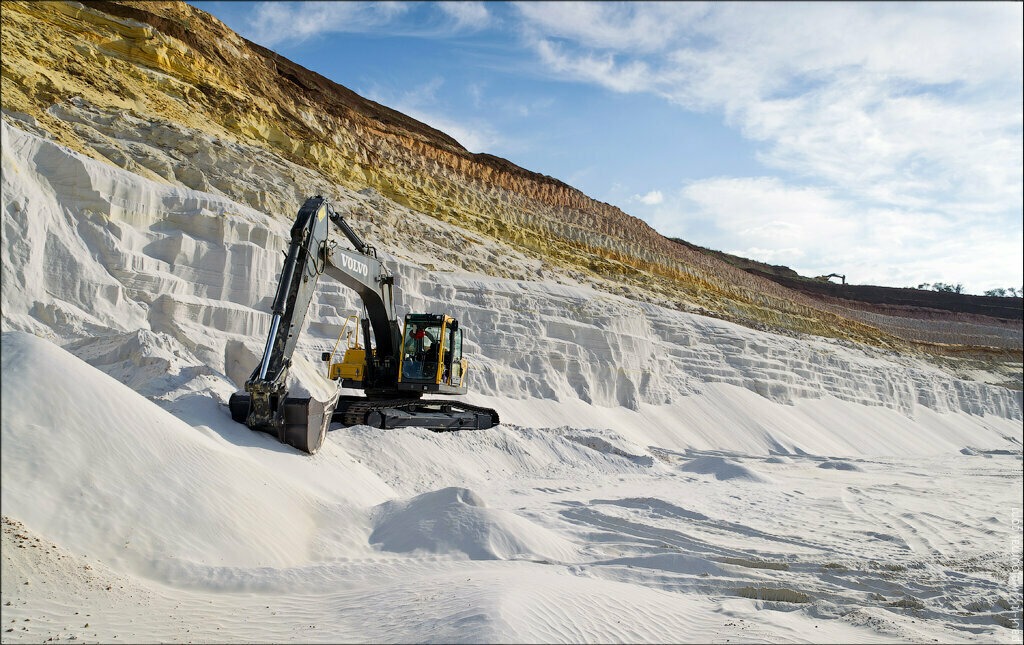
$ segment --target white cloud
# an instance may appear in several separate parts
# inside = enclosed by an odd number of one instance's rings
[[[688,219],[712,226],[723,234],[723,242],[731,238],[731,244],[749,247],[792,247],[797,248],[818,246],[823,239],[848,240],[855,234],[856,224],[849,218],[846,206],[828,191],[815,188],[796,188],[785,185],[778,179],[767,177],[752,178],[720,178],[691,183],[681,190],[678,197],[689,214]]]
[[[577,3],[532,3],[518,6],[533,35],[532,44],[545,67],[558,75],[600,85],[618,92],[653,92],[690,108],[720,110],[749,137],[769,144],[765,162],[861,190],[868,179],[907,177],[907,183],[879,187],[880,191],[916,193],[935,185],[947,186],[952,178],[981,195],[998,193],[1000,200],[1020,186],[1022,14],[1020,5],[862,5],[833,3],[782,5],[740,3],[693,7],[671,3],[613,5]]]
[[[263,2],[257,4],[248,21],[248,26],[243,35],[268,47],[273,47],[306,40],[319,35],[334,33],[359,33],[368,32],[433,38],[444,37],[457,33],[479,30],[491,25],[491,15],[483,2],[439,2],[431,4],[418,20],[403,21],[398,19],[411,15],[411,3],[390,1],[374,2],[352,2],[311,1],[307,2]]]
[[[540,40],[535,45],[536,50],[544,64],[556,72],[563,73],[579,80],[593,82],[618,92],[631,92],[646,91],[652,89],[652,83],[647,65],[641,61],[634,61],[623,64],[617,63],[613,54],[574,56],[565,54],[557,44],[547,40]]]
[[[464,122],[444,115],[422,110],[414,107],[403,108],[397,107],[400,111],[439,130],[452,137],[470,152],[478,153],[490,151],[502,145],[503,140],[499,133],[490,125],[482,121]]]
[[[1024,257],[1021,232],[993,229],[987,221],[926,210],[866,207],[848,200],[832,191],[814,187],[791,186],[774,177],[720,178],[694,182],[669,195],[645,219],[666,236],[682,238],[710,248],[774,264],[784,264],[807,276],[841,273],[854,283],[899,286],[911,286],[925,282],[962,283],[971,294],[1020,282]]]
[[[812,176],[884,199],[947,201],[952,194],[981,208],[998,209],[1020,192],[1022,168],[1021,33],[1020,6],[857,5],[829,3],[803,5],[727,4],[675,10],[676,4],[600,5],[557,3],[519,6],[535,35],[533,46],[544,66],[555,74],[622,92],[653,92],[689,108],[722,111],[747,137],[768,144],[762,160],[781,169]]]
[[[702,3],[605,3],[575,2],[519,2],[515,4],[528,30],[551,36],[573,40],[587,47],[610,49],[633,52],[650,52],[659,50],[675,40],[688,22],[704,14],[707,7]]]
[[[257,5],[249,21],[249,28],[244,35],[253,40],[269,47],[294,41],[302,41],[321,34],[337,32],[361,32],[375,30],[407,12],[407,4],[402,2],[346,2],[312,1],[308,2],[265,2]]]
[[[464,30],[468,29],[475,30],[481,29],[489,25],[491,21],[491,16],[483,2],[438,2],[437,6],[446,14],[455,21],[455,29]]]
[[[661,191],[654,190],[642,195],[635,195],[634,199],[645,205],[652,206],[660,204],[664,201],[664,197]]]
[[[425,83],[398,94],[376,87],[360,91],[364,96],[379,103],[386,105],[404,114],[422,122],[452,137],[470,152],[482,152],[491,151],[504,144],[504,140],[492,125],[480,119],[462,120],[446,115],[439,111],[437,94],[446,81],[440,77],[435,77]]]
[[[768,248],[751,247],[737,250],[727,248],[724,252],[748,258],[756,258],[760,261],[766,263],[786,266],[790,266],[797,262],[805,256],[804,251],[798,248]]]
[[[483,105],[485,93],[485,86],[479,83],[472,83],[467,86],[467,93],[470,95],[473,106],[478,109]]]
[[[759,101],[743,111],[743,130],[748,136],[771,144],[761,159],[769,165],[820,179],[875,201],[905,206],[948,205],[953,210],[1001,211],[1020,200],[1021,177],[1020,116],[988,101],[969,104],[934,95],[898,95],[879,87],[867,88],[857,83],[838,84],[812,91],[797,99]]]

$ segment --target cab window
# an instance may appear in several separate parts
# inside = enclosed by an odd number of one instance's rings
[[[406,325],[404,345],[404,358],[402,370],[403,378],[416,379],[436,380],[442,328],[440,324],[411,323]]]

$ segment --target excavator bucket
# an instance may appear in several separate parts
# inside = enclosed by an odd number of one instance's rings
[[[338,395],[326,401],[320,401],[314,398],[286,397],[283,403],[283,408],[276,417],[279,423],[253,425],[249,426],[254,430],[265,432],[274,436],[280,441],[309,454],[315,454],[322,445],[338,402]],[[228,401],[232,419],[238,423],[247,424],[250,410],[251,396],[247,393],[239,392],[232,395]]]

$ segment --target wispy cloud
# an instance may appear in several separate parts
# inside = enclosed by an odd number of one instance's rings
[[[372,33],[432,38],[449,36],[483,29],[491,25],[492,15],[482,2],[453,2],[419,3],[386,1],[378,2],[334,2],[330,1],[280,2],[259,2],[249,19],[244,35],[268,47],[297,43],[317,36],[334,33]]]
[[[249,21],[249,27],[245,35],[255,41],[267,46],[274,46],[292,41],[299,42],[322,34],[338,32],[365,32],[375,30],[404,14],[409,9],[406,2],[345,2],[313,1],[309,2],[265,2],[257,5]]]
[[[537,34],[569,40],[588,48],[617,50],[635,53],[657,52],[684,37],[688,23],[703,16],[708,10],[706,3],[652,3],[556,2],[551,3],[517,2],[515,6],[522,18],[528,34]]]
[[[536,43],[536,50],[545,66],[557,73],[565,74],[577,80],[596,83],[619,92],[628,92],[649,91],[654,85],[646,62],[635,60],[623,63],[616,60],[614,54],[597,54],[575,55],[567,54],[558,44],[548,40],[541,40]]]
[[[397,92],[377,86],[362,90],[361,93],[372,100],[387,105],[452,137],[470,152],[487,152],[503,145],[505,140],[491,124],[481,119],[458,119],[444,113],[441,107],[442,102],[438,100],[438,94],[445,82],[442,77],[436,77],[420,85]]]
[[[459,2],[441,2],[437,3],[438,8],[454,20],[454,28],[461,30],[476,30],[485,28],[490,24],[492,16],[483,2]]]
[[[953,192],[977,207],[999,208],[1020,191],[1022,102],[1010,79],[1021,80],[1021,5],[952,6],[920,5],[875,6],[827,3],[803,5],[730,4],[672,10],[675,5],[641,3],[615,6],[560,3],[518,5],[537,37],[533,44],[541,62],[555,74],[622,92],[651,92],[693,109],[719,110],[748,137],[767,144],[763,162],[803,175],[812,176],[884,199],[927,199],[938,191],[944,200]]]
[[[503,139],[499,132],[488,123],[478,120],[467,121],[415,107],[398,107],[400,111],[439,130],[452,137],[470,152],[479,153],[493,150],[503,145]]]
[[[645,205],[652,206],[660,204],[664,201],[664,197],[662,191],[654,190],[642,195],[634,195],[633,199]]]

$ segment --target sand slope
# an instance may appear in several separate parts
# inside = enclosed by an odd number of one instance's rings
[[[332,429],[322,450],[311,458],[231,421],[224,404],[249,373],[263,344],[288,218],[274,218],[212,195],[152,181],[80,157],[3,122],[2,561],[2,641],[125,641],[752,642],[1013,641],[1021,632],[1021,393],[957,378],[911,358],[818,339],[772,335],[591,290],[570,280],[516,280],[437,270],[444,260],[396,243],[383,251],[399,283],[399,310],[455,310],[469,333],[472,401],[496,407],[506,423],[488,431],[439,435],[422,430]],[[295,362],[301,384],[315,387],[318,351],[328,347],[356,300],[339,285],[322,284]],[[466,247],[481,261],[512,261],[516,255],[497,244]],[[329,186],[338,203],[373,209],[380,199]],[[434,222],[437,249],[460,236],[458,229]]]

